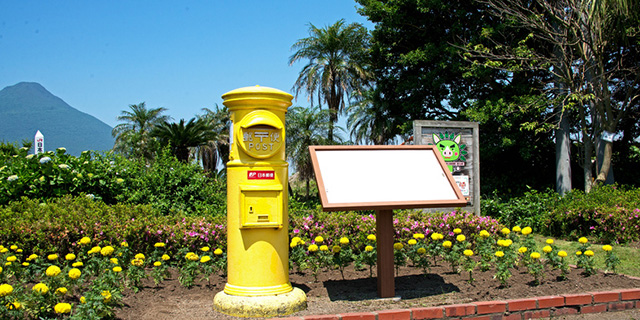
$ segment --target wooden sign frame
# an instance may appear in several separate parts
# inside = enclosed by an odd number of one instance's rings
[[[448,169],[438,149],[431,145],[405,145],[401,146],[310,146],[309,148],[323,208],[324,211],[367,210],[376,210],[377,256],[377,289],[379,298],[395,297],[394,258],[393,246],[394,240],[393,209],[420,208],[428,208],[448,206],[464,206],[467,202]],[[332,193],[335,188],[339,194],[336,198]],[[427,191],[413,190],[421,187]],[[405,189],[403,184],[409,184]]]

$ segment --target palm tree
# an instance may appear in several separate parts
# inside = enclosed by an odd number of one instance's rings
[[[297,96],[302,91],[306,92],[312,107],[315,95],[319,105],[326,103],[330,111],[329,118],[330,122],[328,134],[328,139],[333,141],[333,125],[338,120],[338,115],[346,106],[345,96],[349,96],[354,92],[360,92],[370,77],[365,67],[364,58],[369,39],[369,35],[366,29],[361,24],[355,23],[346,25],[343,19],[325,28],[318,28],[311,23],[309,29],[309,37],[300,39],[293,44],[292,50],[297,50],[289,59],[290,65],[301,60],[308,60],[307,64],[302,69],[293,87]]]
[[[229,128],[230,116],[226,106],[220,108],[216,105],[215,111],[211,110],[207,108],[203,108],[204,114],[197,116],[211,127],[214,137],[205,144],[197,147],[195,152],[197,160],[202,161],[202,164],[205,171],[215,172],[219,161],[225,166],[229,156]]]
[[[141,103],[130,105],[130,111],[122,111],[120,116],[117,117],[117,120],[124,123],[117,124],[112,131],[112,136],[116,138],[113,150],[123,154],[128,157],[140,157],[149,161],[153,156],[153,152],[157,149],[157,142],[150,134],[151,130],[158,124],[167,121],[171,117],[161,114],[168,109],[162,108],[146,109],[145,101]]]
[[[178,123],[170,123],[166,121],[161,124],[156,126],[151,133],[151,136],[158,138],[162,146],[170,146],[172,153],[179,161],[188,162],[190,157],[190,148],[202,146],[214,138],[214,134],[211,128],[206,122],[201,119],[192,118],[189,122],[185,124],[185,120],[181,119]]]
[[[388,113],[389,108],[384,108],[381,103],[374,103],[375,90],[370,90],[365,92],[357,98],[356,102],[349,106],[347,110],[348,117],[347,120],[347,126],[350,131],[350,138],[356,143],[361,143],[379,145],[387,144],[393,140],[396,134],[394,131],[393,119]]]
[[[308,147],[312,145],[321,145],[330,143],[326,137],[329,130],[329,114],[327,110],[321,110],[297,106],[290,108],[286,116],[286,151],[287,157],[292,163],[301,180],[305,181],[306,187],[306,197],[309,197],[310,181],[314,176],[312,163]]]

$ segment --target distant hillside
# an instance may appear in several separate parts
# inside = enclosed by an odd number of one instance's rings
[[[32,142],[36,133],[39,129],[45,138],[45,151],[53,150],[59,147],[65,147],[69,153],[78,156],[83,150],[107,151],[113,147],[114,141],[111,135],[112,128],[108,125],[94,117],[71,107],[61,99],[53,95],[38,83],[21,82],[15,85],[6,87],[0,91],[0,141],[21,143],[25,138]]]

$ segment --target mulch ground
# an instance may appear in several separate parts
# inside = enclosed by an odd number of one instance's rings
[[[640,280],[622,275],[598,273],[587,277],[581,275],[580,270],[573,269],[566,280],[559,280],[559,271],[548,271],[542,284],[536,285],[533,277],[523,268],[514,270],[508,287],[503,287],[493,276],[495,271],[474,272],[474,283],[468,283],[468,273],[455,274],[447,264],[439,263],[431,268],[429,273],[423,274],[420,269],[411,267],[401,267],[395,280],[396,294],[401,299],[377,299],[375,269],[373,278],[369,277],[369,270],[358,271],[349,266],[345,271],[343,280],[338,270],[327,270],[320,273],[317,283],[309,272],[292,272],[290,278],[292,285],[306,292],[308,300],[308,309],[294,315],[298,316],[345,313],[416,307],[426,307],[450,304],[575,293],[580,293],[630,288],[640,288]],[[236,319],[213,310],[213,296],[224,289],[226,278],[214,275],[209,281],[198,281],[194,287],[187,289],[180,285],[174,272],[171,278],[157,286],[149,279],[145,280],[143,289],[139,293],[125,292],[124,305],[116,314],[118,319],[151,319],[155,320],[176,319]]]

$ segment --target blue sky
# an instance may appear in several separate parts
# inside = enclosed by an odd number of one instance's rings
[[[117,125],[116,117],[130,105],[145,101],[148,107],[163,107],[168,109],[167,114],[175,120],[193,118],[204,106],[213,109],[216,104],[222,106],[221,95],[236,88],[257,85],[272,87],[289,92],[303,64],[299,63],[289,67],[288,60],[292,53],[291,45],[297,40],[308,36],[308,23],[321,28],[344,18],[347,23],[359,22],[371,30],[374,26],[356,12],[356,2],[350,0],[296,1],[38,1],[0,0],[0,89],[23,81],[37,82],[78,110],[91,114],[111,126]],[[294,105],[308,106],[307,96],[299,96]]]

